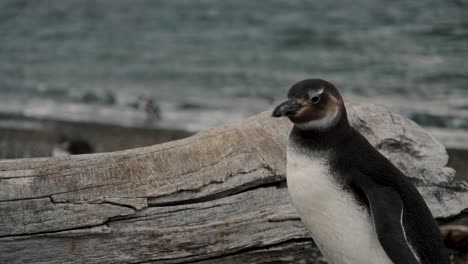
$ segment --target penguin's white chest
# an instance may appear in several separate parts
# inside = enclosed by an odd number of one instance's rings
[[[381,246],[376,235],[371,217],[367,209],[359,205],[353,196],[338,184],[328,165],[326,154],[309,156],[300,155],[289,146],[287,156],[287,179],[288,189],[293,203],[304,224],[305,224],[314,240],[329,263],[336,264],[373,264],[377,263],[382,264],[393,263],[388,257]]]

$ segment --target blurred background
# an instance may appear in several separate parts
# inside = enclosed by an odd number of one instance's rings
[[[267,1],[233,0],[227,1],[205,0],[130,1],[118,0],[0,0],[0,158],[51,156],[57,147],[65,149],[72,143],[89,145],[91,152],[103,152],[149,145],[185,137],[205,128],[236,121],[272,108],[275,102],[284,99],[289,86],[298,81],[309,77],[323,78],[335,84],[348,102],[368,102],[382,104],[424,126],[448,148],[453,166],[466,176],[468,140],[468,0],[431,0],[411,1],[357,0],[349,1],[305,0]]]

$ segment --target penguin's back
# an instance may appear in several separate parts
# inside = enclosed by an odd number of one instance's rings
[[[347,148],[349,152],[345,154],[341,154],[338,162],[345,164],[349,164],[353,162],[358,170],[367,175],[372,182],[384,186],[388,186],[394,189],[399,195],[403,203],[403,207],[400,217],[401,224],[405,233],[405,237],[417,257],[421,263],[449,263],[448,257],[442,240],[440,234],[438,226],[422,196],[410,180],[398,168],[379,152],[357,131],[353,129],[353,140]]]

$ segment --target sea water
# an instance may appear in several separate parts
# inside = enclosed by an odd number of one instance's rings
[[[243,118],[268,109],[284,98],[289,87],[297,81],[312,77],[329,80],[339,88],[347,101],[382,103],[424,125],[465,133],[468,128],[468,0],[429,0],[413,1],[355,0],[351,1],[305,0],[267,1],[233,0],[228,1],[206,0],[129,1],[121,0],[58,0],[12,1],[2,0],[0,4],[0,115],[7,116],[21,113],[25,116],[83,120],[90,116],[95,122],[113,120],[131,126],[137,118],[132,114],[119,114],[141,97],[150,98],[161,108],[161,122],[194,131]],[[89,105],[113,116],[90,114]]]

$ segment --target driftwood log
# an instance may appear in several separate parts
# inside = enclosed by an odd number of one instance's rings
[[[10,160],[0,161],[0,263],[188,263],[306,263],[319,257],[318,252],[290,202],[285,183],[285,155],[286,139],[291,126],[288,121],[270,118],[270,113],[264,113],[237,124],[206,130],[186,139],[148,147],[110,153],[50,158]],[[443,146],[416,124],[381,107],[370,105],[349,105],[349,113],[352,124],[368,138],[371,143],[414,180],[436,217],[445,221],[457,218],[468,206],[468,188],[466,183],[453,183],[454,170],[445,167],[448,157]]]

